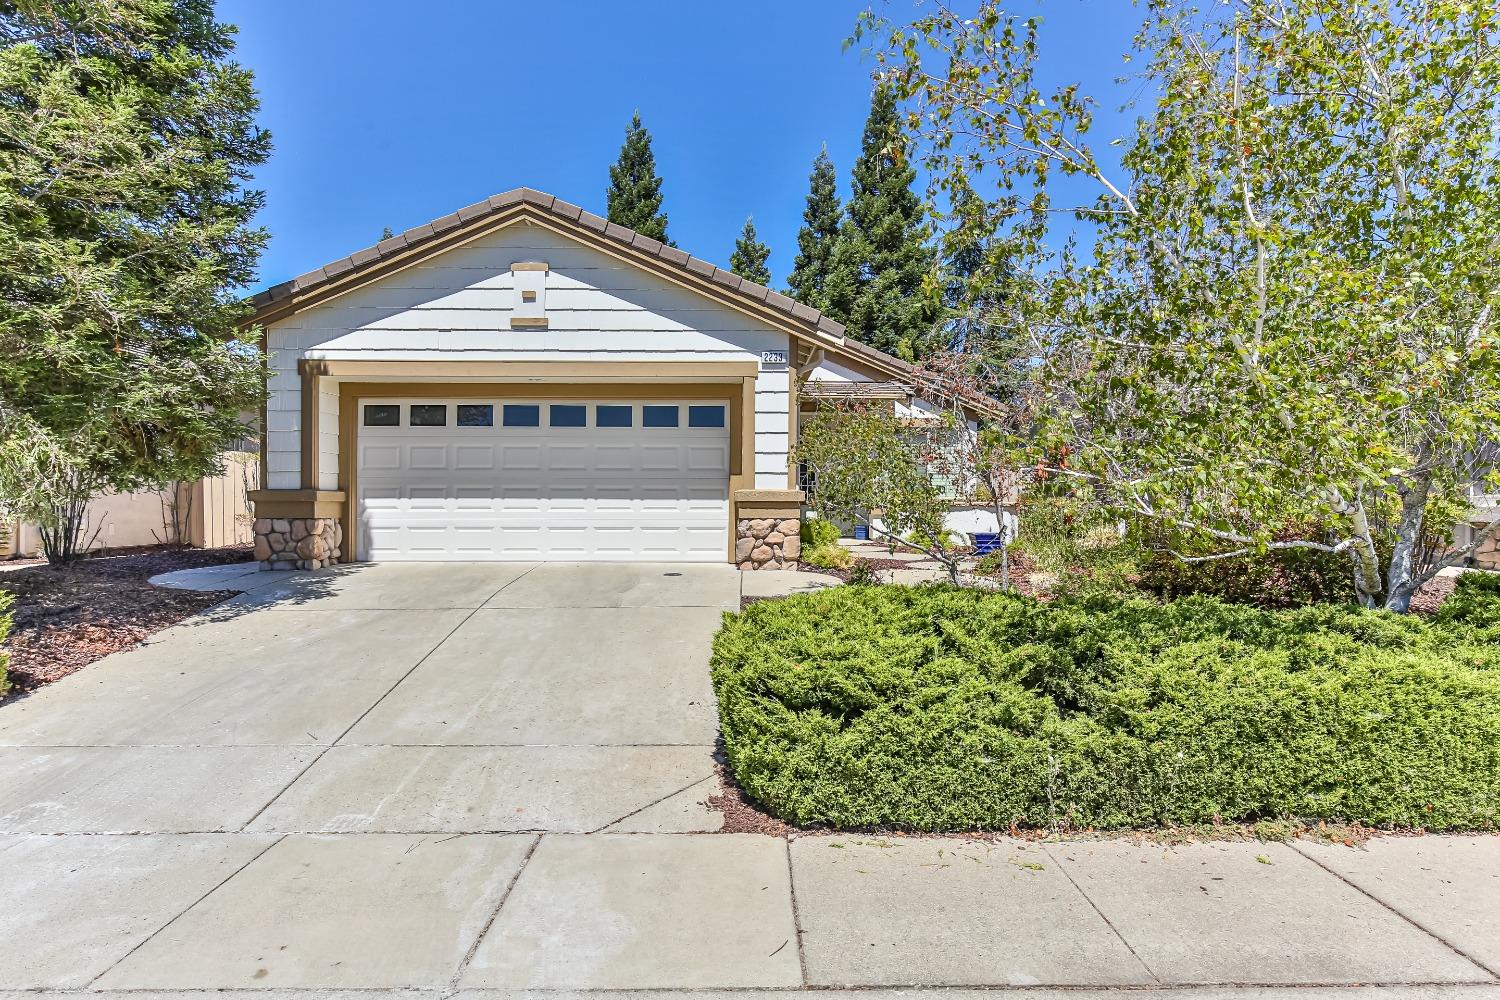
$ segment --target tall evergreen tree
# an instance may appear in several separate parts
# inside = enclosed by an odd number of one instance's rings
[[[932,329],[940,314],[940,304],[926,292],[927,280],[934,269],[936,258],[925,208],[912,187],[917,175],[911,157],[911,140],[904,130],[894,91],[877,85],[863,137],[861,153],[854,166],[847,215],[836,243],[827,284],[827,311],[846,325],[851,336],[900,357],[916,359],[941,342]]]
[[[764,286],[770,286],[771,276],[767,263],[770,253],[770,248],[758,240],[758,235],[752,218],[747,218],[729,261],[731,271],[741,277]]]
[[[245,433],[239,415],[258,403],[264,391],[260,351],[238,325],[245,313],[241,289],[252,281],[266,234],[251,224],[263,196],[246,185],[270,151],[269,137],[254,124],[258,105],[251,74],[233,61],[234,29],[215,20],[213,0],[34,0],[0,6],[0,279],[0,511],[42,523],[49,557],[66,560],[76,553],[76,527],[89,497],[108,489],[125,491],[203,475],[217,466],[222,448]]]
[[[839,236],[842,211],[837,193],[835,168],[825,145],[814,161],[801,230],[798,236],[798,250],[788,282],[787,295],[819,310],[827,308],[826,285],[835,245]]]
[[[662,210],[661,178],[657,177],[651,135],[642,125],[640,114],[636,112],[627,128],[625,140],[616,163],[609,168],[610,183],[607,189],[607,220],[672,246],[676,246],[667,236],[667,216]]]

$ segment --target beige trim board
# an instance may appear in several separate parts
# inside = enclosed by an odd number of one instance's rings
[[[342,491],[325,491],[304,489],[294,490],[277,490],[263,489],[248,492],[247,496],[254,504],[256,518],[301,518],[305,517],[340,518],[344,510],[346,498]]]
[[[343,379],[391,379],[406,384],[422,384],[416,380],[446,378],[489,379],[500,384],[512,379],[544,378],[564,382],[585,379],[605,378],[625,382],[633,380],[674,378],[697,379],[718,378],[735,380],[758,375],[760,366],[754,361],[617,361],[600,362],[558,361],[430,361],[408,360],[345,360],[305,358],[298,361],[298,371]]]
[[[746,489],[736,492],[735,499],[739,502],[772,502],[784,504],[802,504],[806,498],[805,492],[801,490]]]
[[[509,321],[509,325],[511,329],[548,329],[549,325],[549,320],[545,317],[524,317],[512,316]]]

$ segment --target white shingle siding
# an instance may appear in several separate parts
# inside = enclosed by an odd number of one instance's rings
[[[789,420],[788,416],[790,373],[784,367],[779,370],[763,370],[757,378],[755,428],[755,487],[759,489],[784,489],[788,487]],[[781,349],[790,351],[790,344]]]
[[[300,487],[300,359],[448,361],[759,361],[763,350],[789,351],[789,335],[710,298],[679,287],[655,275],[536,226],[516,224],[271,325],[267,335],[271,373],[266,442],[269,488],[288,489]],[[785,369],[763,372],[757,381],[755,483],[760,489],[787,487],[788,377]],[[508,329],[515,298],[511,264],[518,261],[545,261],[550,265],[546,293],[547,329]],[[329,380],[320,407],[320,488],[335,488],[337,481],[337,389]]]
[[[319,425],[319,489],[334,490],[338,488],[338,473],[340,452],[339,439],[339,387],[332,379],[324,379],[320,390]]]

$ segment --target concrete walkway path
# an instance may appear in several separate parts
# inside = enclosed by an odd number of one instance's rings
[[[210,988],[282,997],[557,995],[604,989],[737,997],[818,988],[848,1000],[907,985],[945,988],[926,997],[960,997],[963,987],[1025,990],[1026,996],[1387,998],[1500,998],[1500,839],[1434,837],[1375,841],[1367,848],[1231,843],[1169,848],[1104,841],[1053,843],[817,835],[791,839],[718,832],[723,820],[711,807],[716,714],[705,663],[722,612],[779,587],[718,566],[408,565],[216,579],[242,596],[0,710],[0,997],[73,996],[167,997]],[[822,585],[787,575],[788,588]]]

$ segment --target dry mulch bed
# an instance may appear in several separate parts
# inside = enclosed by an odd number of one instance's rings
[[[199,592],[154,587],[146,582],[150,577],[175,570],[247,562],[253,557],[249,546],[201,550],[151,547],[120,554],[93,556],[64,568],[43,564],[0,574],[0,590],[12,595],[13,628],[5,647],[10,656],[8,680],[11,688],[0,699],[17,697],[76,671],[101,657],[134,645],[153,634],[234,595],[233,591]]]

